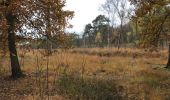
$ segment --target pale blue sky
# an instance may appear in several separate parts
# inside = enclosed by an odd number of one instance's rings
[[[73,32],[82,33],[84,29],[85,25],[89,23],[94,19],[100,14],[102,14],[101,10],[100,12],[99,9],[100,5],[103,3],[104,3],[105,0],[67,0],[66,6],[66,10],[67,9],[74,11],[75,11],[75,15],[73,19],[69,22],[74,26],[71,30]]]

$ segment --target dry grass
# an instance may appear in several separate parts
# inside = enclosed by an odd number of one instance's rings
[[[29,52],[24,55],[24,62],[22,66],[23,71],[28,75],[24,78],[16,81],[12,80],[4,79],[4,77],[9,75],[9,67],[3,67],[6,72],[2,71],[0,81],[2,81],[0,84],[0,94],[2,99],[10,98],[12,93],[14,98],[25,99],[31,100],[34,99],[48,99],[48,97],[52,100],[60,99],[63,100],[67,99],[88,100],[114,100],[112,99],[121,100],[170,100],[170,71],[163,68],[166,63],[167,57],[167,52],[165,51],[149,53],[138,49],[123,49],[118,51],[115,49],[96,49],[74,49],[69,51],[63,52],[60,50],[48,58],[50,59],[49,66],[49,73],[48,82],[49,88],[47,89],[46,74],[47,70],[46,69],[47,64],[46,59],[48,59],[37,51],[33,53]],[[9,62],[5,62],[4,66],[9,66]],[[8,92],[9,95],[4,94],[4,97],[2,94]],[[134,57],[133,55],[138,56]]]
[[[166,57],[167,52],[166,50],[156,51],[152,51],[152,52],[146,49],[130,48],[119,48],[121,49],[113,48],[94,48],[90,49],[86,48],[81,48],[77,49],[78,48],[71,50],[71,53],[78,53],[92,55],[104,56],[109,57],[122,56],[126,57],[124,56],[128,57],[132,56],[139,57],[158,57],[162,56],[162,55]]]

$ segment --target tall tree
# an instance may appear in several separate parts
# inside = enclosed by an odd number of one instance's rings
[[[106,14],[110,20],[109,23],[109,25],[111,25],[108,27],[108,31],[110,31],[112,33],[114,32],[113,27],[115,27],[116,23],[115,25],[116,19],[115,21],[116,15],[116,10],[114,10],[111,4],[111,0],[106,0],[104,4],[101,5],[101,10],[105,12],[103,13],[107,13]],[[111,41],[110,37],[110,33],[108,32],[108,40],[107,38],[108,42],[108,48],[110,44],[110,39]],[[113,28],[110,30],[110,26]]]
[[[10,54],[11,64],[12,77],[20,77],[24,74],[22,74],[18,59],[16,47],[15,42],[15,26],[17,18],[17,14],[14,14],[15,10],[18,6],[18,4],[19,6],[18,1],[6,0],[1,0],[0,4],[1,3],[0,7],[1,9],[1,26],[4,26],[5,26],[4,30],[3,27],[0,29],[2,29],[1,33],[2,31],[2,34],[9,34],[5,36],[7,36],[8,43],[8,46]]]
[[[93,27],[90,23],[86,25],[84,31],[83,35],[84,41],[85,42],[84,45],[87,45],[85,44],[89,45],[93,45],[94,43],[95,36]]]
[[[66,27],[68,18],[72,18],[73,12],[68,11],[64,11],[63,9],[65,2],[65,0],[1,0],[0,3],[0,31],[2,35],[3,40],[0,40],[4,42],[4,41],[8,42],[8,46],[10,54],[11,63],[11,67],[12,77],[14,78],[18,78],[22,76],[23,75],[20,66],[18,59],[16,47],[15,42],[16,42],[15,38],[16,35],[26,33],[26,34],[22,36],[30,36],[27,31],[28,29],[32,31],[31,33],[32,37],[38,36],[39,37],[41,36],[52,37],[56,36],[58,34],[62,34],[65,27]]]
[[[141,45],[144,47],[149,47],[153,48],[157,47],[159,39],[160,39],[161,33],[164,33],[164,31],[163,31],[165,27],[168,27],[169,30],[169,25],[167,26],[165,26],[168,21],[169,23],[170,15],[170,9],[169,5],[170,1],[168,0],[130,0],[132,4],[136,7],[135,12],[136,18],[140,19],[139,20],[140,25],[142,28],[142,32],[140,36],[141,36]],[[167,64],[167,68],[170,68],[170,56]],[[169,53],[170,55],[170,51],[169,49]]]
[[[110,22],[109,18],[107,18],[107,17],[103,15],[100,15],[98,16],[92,21],[94,30],[95,37],[96,37],[98,32],[99,33],[101,34],[102,42],[100,42],[104,45],[108,45],[109,43],[108,42],[108,34],[110,34],[110,30],[109,32],[108,28],[110,28],[109,22]],[[110,36],[112,35],[109,35],[109,37]]]
[[[112,26],[115,26],[116,24],[121,26],[120,27],[118,38],[118,49],[122,43],[126,42],[125,39],[126,41],[126,36],[125,32],[123,28],[123,25],[126,24],[127,20],[126,22],[126,18],[128,17],[128,11],[129,9],[128,2],[129,4],[128,0],[106,0],[106,1],[102,6],[103,9],[106,13],[107,11],[107,14],[109,17],[111,21]],[[115,19],[118,20],[120,24],[118,24],[115,20]]]
[[[98,15],[92,22],[92,24],[87,24],[85,27],[84,33],[83,35],[84,41],[85,39],[87,43],[87,39],[90,45],[96,45],[96,42],[97,42],[98,47],[99,45],[102,46],[108,45],[108,33],[111,38],[111,32],[109,31],[110,30],[110,26],[109,23],[110,21],[106,16],[102,15]],[[99,36],[100,33],[100,42],[98,41],[95,41]],[[108,27],[109,29],[108,31]]]

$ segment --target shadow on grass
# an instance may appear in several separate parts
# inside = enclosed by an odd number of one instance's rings
[[[123,100],[123,96],[121,94],[121,88],[117,89],[116,85],[115,84],[114,80],[92,78],[88,78],[82,79],[82,77],[75,76],[71,75],[64,76],[60,77],[58,84],[57,84],[59,91],[60,94],[64,94],[70,97],[71,99],[76,100]]]

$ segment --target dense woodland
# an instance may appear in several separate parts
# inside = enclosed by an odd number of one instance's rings
[[[170,98],[170,45],[170,0],[106,0],[99,8],[103,14],[96,16],[92,22],[87,22],[82,33],[70,32],[66,30],[73,27],[75,27],[68,22],[75,16],[76,12],[69,10],[65,10],[64,7],[66,6],[67,0],[0,0],[0,82],[0,100],[65,100],[69,99],[78,100],[169,100]]]

